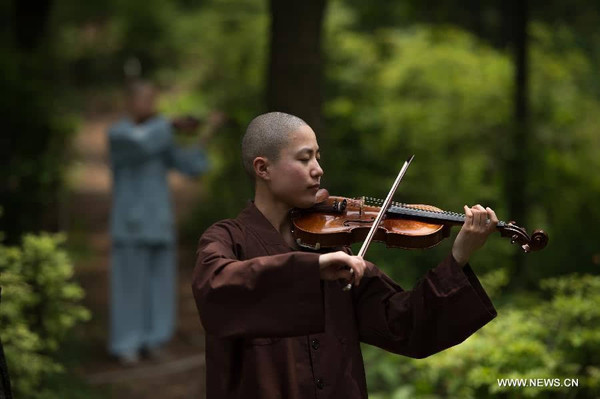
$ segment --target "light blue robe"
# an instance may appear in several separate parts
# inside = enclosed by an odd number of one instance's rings
[[[208,160],[201,148],[180,148],[175,145],[170,121],[162,117],[155,117],[137,126],[128,118],[121,119],[109,129],[110,155],[113,173],[113,204],[110,229],[112,240],[111,267],[111,321],[109,351],[116,355],[125,355],[146,347],[156,347],[171,339],[175,326],[176,275],[175,254],[175,230],[171,199],[167,178],[168,169],[174,168],[187,175],[199,175],[208,169]]]

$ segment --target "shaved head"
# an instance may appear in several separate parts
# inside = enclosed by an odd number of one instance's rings
[[[249,176],[254,179],[255,175],[253,163],[256,157],[264,157],[274,162],[278,160],[281,150],[287,145],[290,134],[299,128],[308,124],[296,116],[280,112],[271,112],[260,115],[253,119],[248,126],[242,141],[242,158],[244,167]]]
[[[131,99],[137,96],[151,94],[157,89],[152,82],[144,80],[137,80],[129,83],[126,88],[126,96]]]
[[[130,115],[137,123],[141,123],[156,114],[156,90],[153,84],[147,81],[139,80],[129,84],[126,91],[127,97],[127,104]]]

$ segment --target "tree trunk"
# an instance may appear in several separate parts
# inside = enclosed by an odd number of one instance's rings
[[[18,49],[22,51],[30,51],[34,50],[43,38],[49,18],[52,4],[52,0],[39,0],[34,2],[30,2],[21,0],[14,1],[14,14],[15,18],[14,33],[14,38]]]
[[[3,119],[4,129],[0,142],[0,158],[8,165],[0,174],[0,229],[5,235],[5,241],[10,244],[17,244],[23,232],[40,230],[43,225],[42,219],[46,214],[53,215],[52,200],[56,193],[52,181],[54,177],[50,171],[44,168],[43,162],[47,157],[54,133],[51,128],[49,115],[51,106],[43,102],[57,89],[52,81],[52,61],[47,48],[47,27],[53,3],[51,0],[43,0],[32,2],[13,0],[11,11],[11,20],[7,30],[9,34],[0,38],[1,55],[7,59],[0,68],[0,73],[7,73],[0,81],[0,90],[4,96],[0,103],[5,115]],[[63,161],[56,158],[55,163]]]
[[[513,50],[514,58],[514,124],[510,137],[506,168],[505,191],[507,196],[508,210],[509,217],[520,225],[525,226],[529,200],[526,188],[529,180],[528,167],[531,160],[530,139],[530,124],[528,99],[529,91],[528,56],[528,38],[527,34],[528,14],[528,0],[512,0],[507,24],[510,28],[510,40]],[[519,281],[512,281],[517,285],[521,285],[525,272],[523,268],[524,260],[521,252],[515,255],[513,277],[520,276]]]
[[[271,27],[270,57],[267,94],[267,104],[270,111],[279,111],[293,114],[303,119],[319,134],[322,130],[321,106],[322,102],[321,88],[322,68],[321,41],[322,23],[326,0],[270,0],[270,9],[272,18]]]

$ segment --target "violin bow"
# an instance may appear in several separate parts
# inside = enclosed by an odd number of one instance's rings
[[[382,220],[382,219],[391,203],[393,197],[408,167],[414,158],[414,154],[408,159],[406,160],[398,175],[381,207],[379,212],[370,229],[366,238],[357,256],[358,256],[364,259],[364,255],[365,255],[377,229]],[[349,291],[351,288],[353,284],[349,283],[343,288],[343,291]],[[350,269],[352,274],[354,269]]]

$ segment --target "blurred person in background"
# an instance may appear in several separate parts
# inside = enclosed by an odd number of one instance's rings
[[[207,171],[209,164],[201,145],[190,148],[181,148],[174,143],[173,129],[195,130],[199,122],[190,117],[172,120],[158,114],[156,107],[156,89],[150,82],[136,81],[127,88],[127,114],[110,128],[108,132],[111,165],[113,173],[113,202],[110,233],[112,238],[110,289],[110,333],[108,347],[110,353],[115,356],[124,364],[133,364],[139,361],[140,352],[144,351],[151,357],[157,357],[174,333],[176,308],[176,240],[173,213],[167,177],[167,173],[171,167],[188,176],[197,176]],[[219,123],[218,117],[212,119],[207,131],[212,132]]]

